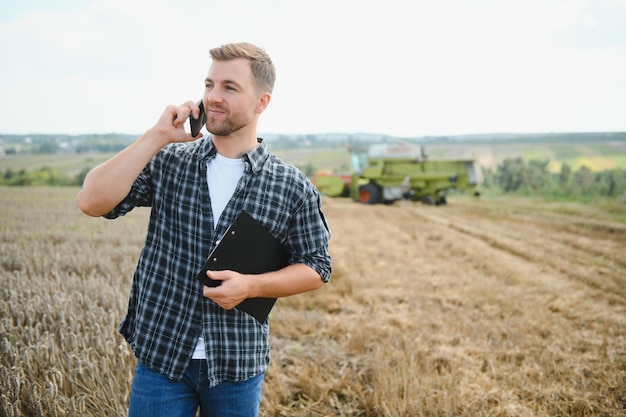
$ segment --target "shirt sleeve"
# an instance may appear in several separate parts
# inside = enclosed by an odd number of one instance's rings
[[[111,211],[103,216],[104,218],[113,219],[123,216],[136,207],[144,207],[151,206],[152,198],[151,173],[154,167],[156,156],[142,171],[134,182],[127,196]]]
[[[309,183],[307,191],[307,197],[295,213],[290,222],[287,240],[287,244],[291,249],[291,263],[301,263],[306,265],[318,272],[324,282],[329,282],[331,273],[331,258],[328,251],[328,242],[330,238],[330,229],[324,216],[321,210],[321,196],[313,186]]]

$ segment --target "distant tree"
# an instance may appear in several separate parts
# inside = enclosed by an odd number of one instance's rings
[[[626,170],[620,169],[614,169],[612,170],[602,171],[597,174],[594,186],[599,194],[603,196],[612,197],[626,196]]]
[[[559,185],[565,187],[570,183],[572,174],[572,169],[570,165],[566,163],[563,163],[559,174]]]
[[[5,184],[8,183],[15,177],[17,173],[10,168],[7,168],[4,172],[2,176],[4,185]]]
[[[586,166],[582,166],[574,173],[573,180],[574,184],[582,191],[588,191],[593,183],[595,179],[595,175],[594,175],[593,171]]]
[[[299,168],[307,177],[312,178],[315,174],[317,172],[317,168],[316,167],[312,162],[308,162],[304,167],[299,167]]]
[[[522,163],[521,172],[521,176],[522,176],[520,188],[534,193],[541,190],[545,190],[550,189],[553,183],[551,174],[548,169],[549,161],[531,160],[527,165]]]
[[[56,142],[52,140],[46,140],[33,148],[33,152],[36,153],[42,153],[46,154],[57,153],[60,149],[59,143]]]
[[[77,185],[82,186],[82,185],[87,174],[89,172],[91,168],[88,167],[84,167],[74,178],[74,184]]]
[[[507,158],[498,166],[494,175],[494,182],[505,192],[515,192],[519,190],[523,184],[524,160],[519,156],[518,158]]]

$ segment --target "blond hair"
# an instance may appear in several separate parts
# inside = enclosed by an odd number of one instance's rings
[[[210,54],[211,58],[216,61],[225,61],[240,58],[250,60],[252,72],[258,88],[265,91],[272,93],[276,76],[275,68],[270,57],[264,50],[257,46],[249,43],[242,42],[240,43],[230,43],[211,49]]]

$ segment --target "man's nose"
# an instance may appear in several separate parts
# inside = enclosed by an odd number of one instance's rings
[[[218,102],[222,101],[223,96],[222,95],[218,88],[212,88],[208,93],[207,101],[210,102]]]

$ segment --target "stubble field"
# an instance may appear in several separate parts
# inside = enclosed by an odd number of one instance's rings
[[[272,363],[266,378],[261,416],[623,416],[626,412],[626,227],[623,207],[620,216],[598,207],[504,199],[490,200],[451,197],[447,207],[419,205],[363,206],[346,199],[324,199],[324,210],[333,232],[330,248],[334,267],[331,283],[317,291],[279,300],[271,316]],[[74,200],[76,188],[1,188],[0,193],[0,416],[124,416],[135,359],[115,329],[125,311],[131,278],[145,233],[149,211],[140,209],[116,221],[89,218],[78,212]]]

